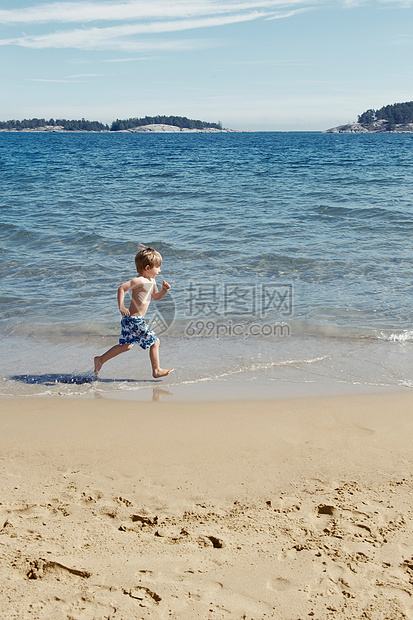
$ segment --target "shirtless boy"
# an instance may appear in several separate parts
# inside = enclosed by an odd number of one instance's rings
[[[94,358],[94,367],[96,376],[104,363],[116,356],[131,349],[136,341],[143,350],[149,348],[149,354],[152,367],[153,378],[163,377],[171,373],[174,369],[161,369],[159,362],[159,349],[160,343],[159,339],[150,327],[146,325],[144,318],[152,297],[156,301],[163,298],[171,287],[164,279],[162,287],[159,292],[154,278],[161,272],[162,256],[155,250],[148,247],[142,247],[134,258],[138,276],[123,284],[118,289],[118,306],[122,315],[121,324],[122,329],[118,345],[114,346],[103,354]],[[132,290],[131,302],[128,310],[124,305],[125,292]]]

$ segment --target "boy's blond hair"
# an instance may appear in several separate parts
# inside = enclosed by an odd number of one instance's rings
[[[135,257],[135,262],[136,268],[139,273],[143,272],[147,266],[151,267],[159,267],[162,262],[162,258],[161,254],[152,248],[143,246],[139,250]]]

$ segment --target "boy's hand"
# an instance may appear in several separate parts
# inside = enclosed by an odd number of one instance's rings
[[[130,316],[130,313],[129,309],[128,309],[123,306],[119,308],[120,311],[123,316]]]
[[[171,285],[164,280],[162,283],[162,289],[166,292],[170,290],[171,286]]]

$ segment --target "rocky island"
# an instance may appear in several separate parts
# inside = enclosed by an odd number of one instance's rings
[[[369,109],[358,117],[358,122],[350,123],[332,128],[325,131],[324,133],[413,133],[413,102],[407,102],[384,106],[380,110]]]
[[[174,125],[155,123],[122,130],[117,130],[118,133],[188,133],[224,133],[233,132],[236,130],[224,129],[219,129],[214,127],[200,128],[196,128],[178,127]]]
[[[19,120],[0,121],[0,131],[17,132],[91,132],[152,133],[225,133],[234,131],[222,127],[221,122],[214,123],[175,116],[162,116],[150,117],[146,116],[142,118],[132,118],[113,121],[110,126],[98,121],[89,121],[83,118],[81,120],[53,119],[36,118]]]

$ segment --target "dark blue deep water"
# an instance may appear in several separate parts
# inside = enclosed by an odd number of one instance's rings
[[[162,275],[172,286],[170,295],[148,313],[162,339],[162,365],[174,365],[177,369],[162,385],[172,392],[179,386],[207,383],[210,393],[234,381],[252,394],[258,384],[273,395],[308,383],[394,387],[412,385],[413,179],[413,135],[346,135],[307,133],[149,134],[72,134],[0,133],[1,371],[1,394],[20,394],[140,391],[152,387],[146,352],[136,350],[105,365],[99,382],[87,382],[92,357],[117,342],[120,321],[116,301],[116,286],[135,275],[133,259],[140,243],[157,248],[163,256]]]

